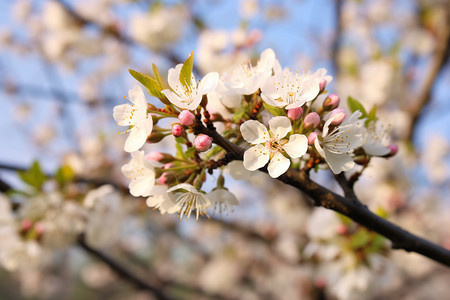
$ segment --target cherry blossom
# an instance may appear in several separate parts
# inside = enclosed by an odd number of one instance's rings
[[[168,187],[165,185],[155,185],[150,192],[150,194],[146,201],[146,205],[155,209],[159,209],[163,216],[167,211],[170,215],[178,210],[176,207],[174,200],[174,196],[172,193],[168,193]]]
[[[131,180],[129,186],[130,192],[134,197],[143,196],[145,197],[150,195],[155,182],[155,172],[154,168],[149,160],[145,158],[144,151],[136,151],[131,154],[132,158],[129,163],[124,165],[121,169],[122,173]]]
[[[321,140],[318,136],[314,142],[316,149],[319,153],[326,161],[334,174],[338,174],[344,171],[348,171],[353,168],[354,164],[355,164],[351,155],[352,151],[356,148],[361,146],[364,141],[367,132],[363,126],[363,121],[358,119],[363,114],[357,110],[349,119],[343,122],[341,126],[337,127],[330,132],[329,131],[329,127],[334,118],[333,116],[329,118],[324,125]]]
[[[224,72],[223,77],[224,83],[226,87],[235,93],[246,95],[254,93],[265,84],[266,80],[271,76],[273,67],[274,67],[276,60],[275,54],[273,50],[269,48],[262,52],[260,60],[254,68],[249,61],[248,62],[238,65],[229,72]]]
[[[374,156],[382,156],[386,155],[391,152],[388,146],[388,137],[386,128],[378,121],[373,121],[368,124],[367,130],[367,136],[365,141],[362,147],[367,154]]]
[[[180,215],[179,218],[182,219],[183,215],[187,215],[188,220],[194,208],[196,211],[196,220],[198,221],[199,215],[207,215],[206,210],[211,204],[211,202],[207,196],[198,190],[190,184],[186,183],[181,183],[167,190],[168,193],[174,192],[178,190],[184,190],[184,192],[178,193],[175,201],[176,203],[175,211],[179,211]]]
[[[125,104],[114,107],[113,116],[119,126],[130,126],[130,128],[123,133],[129,132],[130,134],[126,140],[124,150],[127,152],[133,152],[139,150],[145,143],[148,136],[152,132],[153,126],[153,122],[151,114],[147,113],[147,103],[143,92],[140,86],[135,86],[133,89],[129,90],[129,99],[134,105]]]
[[[191,73],[190,85],[182,84],[180,80],[180,75],[183,64],[179,64],[174,68],[169,69],[168,74],[168,84],[172,90],[168,89],[160,91],[165,94],[169,101],[176,106],[182,109],[192,110],[196,109],[202,100],[202,96],[213,91],[216,87],[219,81],[219,74],[216,72],[212,72],[205,75],[201,81],[196,82],[194,74]]]
[[[290,165],[290,160],[283,155],[286,154],[292,158],[298,158],[305,154],[307,150],[307,140],[306,136],[298,134],[293,134],[288,139],[282,139],[291,131],[292,127],[290,121],[287,117],[279,116],[272,118],[269,122],[270,131],[260,122],[253,120],[249,120],[242,124],[240,128],[243,138],[248,142],[254,146],[245,151],[244,156],[244,167],[252,172],[266,165],[269,161],[268,170],[270,176],[276,178],[286,172]]]
[[[316,98],[320,91],[319,84],[314,77],[299,74],[298,72],[294,73],[288,68],[285,68],[282,72],[278,72],[273,76],[267,80],[265,84],[261,87],[262,92],[261,96],[264,101],[272,106],[283,107],[290,109],[300,107],[306,102]]]

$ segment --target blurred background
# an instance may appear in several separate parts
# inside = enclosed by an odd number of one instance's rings
[[[121,135],[112,117],[113,106],[123,103],[128,91],[138,83],[128,74],[128,68],[151,74],[152,63],[156,64],[165,79],[169,68],[185,60],[193,49],[195,70],[198,75],[213,71],[222,72],[231,66],[256,58],[265,48],[273,48],[283,67],[306,72],[325,67],[333,78],[329,91],[345,99],[350,95],[362,102],[367,110],[377,105],[379,118],[389,127],[392,142],[399,145],[399,154],[391,159],[374,158],[355,188],[359,198],[374,211],[410,231],[450,249],[450,104],[449,100],[450,86],[450,2],[446,0],[291,0],[191,1],[112,0],[0,1],[0,186],[2,192],[0,206],[0,299],[11,299],[171,299],[445,299],[450,292],[450,270],[418,255],[389,250],[389,242],[329,210],[311,207],[300,193],[257,172],[242,175],[237,164],[226,175],[227,186],[241,202],[230,215],[213,215],[212,220],[181,222],[173,215],[163,215],[145,206],[145,199],[131,197],[119,168],[130,159],[123,147],[126,136]],[[319,171],[313,178],[325,186],[339,191],[328,172]],[[161,144],[162,149],[171,152],[171,140],[167,137]],[[161,150],[152,145],[144,145],[145,152]]]

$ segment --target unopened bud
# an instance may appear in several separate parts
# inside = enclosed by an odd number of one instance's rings
[[[174,161],[175,159],[173,156],[167,153],[163,153],[156,151],[152,151],[145,155],[146,159],[155,161],[167,164],[168,163]]]
[[[330,116],[330,118],[334,118],[333,119],[330,124],[335,126],[339,125],[344,121],[346,117],[346,113],[344,109],[340,108],[335,108],[337,109],[332,110]]]
[[[308,137],[308,144],[310,145],[314,144],[315,140],[317,137],[318,133],[316,132],[311,132]]]
[[[197,151],[202,152],[206,151],[210,149],[212,145],[212,138],[204,134],[201,134],[197,136],[194,141],[194,145]]]
[[[295,120],[299,119],[302,115],[303,113],[303,109],[300,107],[295,108],[289,109],[287,115],[290,119]]]
[[[157,109],[153,104],[147,103],[147,109],[150,110],[156,111]]]
[[[357,156],[354,158],[354,162],[359,165],[364,165],[368,164],[370,160],[368,156],[364,155],[360,155],[362,156]]]
[[[315,112],[310,112],[312,113],[308,113],[305,117],[303,123],[305,129],[312,129],[317,127],[320,122],[320,116]]]
[[[336,229],[337,233],[341,235],[344,235],[348,233],[348,227],[343,224],[340,224]]]
[[[21,222],[21,229],[22,231],[26,231],[30,229],[32,226],[33,225],[31,220],[27,219],[26,219]]]
[[[176,177],[172,172],[163,172],[160,177],[157,179],[158,183],[165,185],[167,185],[173,183],[175,181]]]
[[[396,144],[392,144],[387,147],[390,151],[386,156],[389,157],[396,155],[398,151],[398,146]]]
[[[323,109],[326,110],[332,110],[338,107],[340,102],[340,100],[339,96],[335,94],[331,94],[324,100],[323,105]]]
[[[183,131],[183,129],[180,124],[174,124],[172,127],[172,134],[176,137],[180,137],[182,135]]]
[[[185,110],[181,112],[178,117],[179,120],[181,125],[188,126],[192,125],[194,122],[195,116],[190,111],[186,110]]]
[[[157,143],[161,141],[162,139],[168,135],[158,131],[153,131],[147,138],[147,142],[150,143]]]

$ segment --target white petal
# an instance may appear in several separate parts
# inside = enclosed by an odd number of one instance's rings
[[[182,85],[179,79],[180,74],[183,64],[179,64],[174,68],[170,68],[168,72],[168,83],[171,88],[175,91],[179,93],[181,88],[181,92],[182,90]]]
[[[187,109],[187,104],[181,101],[182,99],[179,95],[168,89],[166,89],[161,91],[168,99],[171,103],[178,107],[183,109]]]
[[[325,123],[323,127],[322,137],[324,137],[324,138],[328,135],[329,127],[330,123],[334,120],[334,117],[332,117],[328,119]]]
[[[140,149],[145,143],[148,136],[144,128],[133,127],[130,131],[130,133],[125,143],[124,150],[127,152],[132,152]]]
[[[285,173],[288,169],[290,165],[290,160],[282,155],[280,152],[276,152],[270,161],[268,168],[269,175],[273,178],[276,178]]]
[[[257,65],[258,68],[264,68],[262,69],[268,70],[272,69],[275,63],[276,57],[274,52],[272,49],[268,48],[261,53],[260,60]]]
[[[168,190],[169,193],[179,189],[183,189],[189,192],[198,193],[197,189],[193,186],[190,184],[186,183],[182,183],[177,185],[169,189]]]
[[[130,193],[134,196],[136,197],[141,196],[145,197],[150,195],[151,189],[153,188],[154,182],[154,177],[152,182],[152,178],[146,177],[142,177],[144,178],[139,178],[135,180],[132,180],[129,185]]]
[[[269,126],[270,130],[274,135],[274,137],[279,139],[285,137],[291,130],[292,129],[291,122],[287,117],[281,116],[277,116],[272,118],[269,122]]]
[[[302,92],[301,99],[305,101],[310,101],[317,97],[320,91],[320,89],[319,85],[314,78],[311,78],[303,83],[303,87]]]
[[[247,170],[254,171],[266,165],[269,160],[269,154],[267,150],[261,145],[257,145],[245,151],[243,159],[243,162],[244,166]]]
[[[137,124],[136,123],[136,115],[134,114],[134,110],[132,106],[127,104],[122,104],[124,105],[119,105],[114,107],[113,112],[113,116],[114,120],[118,123],[116,124],[122,126],[128,126]]]
[[[320,145],[319,139],[317,137],[314,142],[315,147],[317,151],[321,156],[325,158],[325,153],[323,149]]]
[[[130,101],[138,107],[140,108],[145,107],[146,109],[147,104],[144,93],[141,87],[137,85],[134,88],[129,90],[128,95]]]
[[[263,94],[262,92],[261,96],[262,100],[268,104],[274,106],[279,107],[283,107],[287,104],[285,102],[280,99],[282,101],[274,100],[279,98],[280,97],[274,98],[266,94]]]
[[[342,172],[343,171],[347,171],[351,170],[354,166],[355,164],[351,156],[346,154],[338,154],[331,152],[326,149],[324,149],[325,155],[325,159],[330,167],[332,171],[334,174],[338,174]]]
[[[371,143],[367,143],[363,145],[363,148],[366,153],[373,156],[383,156],[389,153],[390,151],[390,149],[381,144]]]
[[[286,152],[291,158],[298,158],[305,154],[307,150],[308,144],[307,137],[304,135],[298,134],[294,134],[289,137],[289,142],[284,145],[283,148]]]
[[[213,91],[216,88],[219,81],[219,74],[216,72],[211,72],[207,74],[206,74],[200,82],[199,81],[198,88],[198,92],[203,95]]]
[[[255,120],[249,120],[245,122],[240,126],[240,130],[243,137],[246,141],[252,144],[256,144],[263,143],[270,138],[269,134],[266,127],[261,123]]]

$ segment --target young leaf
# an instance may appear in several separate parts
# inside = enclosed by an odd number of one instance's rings
[[[64,186],[67,183],[73,180],[74,176],[74,172],[71,167],[67,165],[62,165],[57,171],[55,177],[60,186]]]
[[[370,111],[367,116],[366,125],[367,126],[370,122],[375,121],[376,121],[377,117],[376,119],[376,113],[377,107],[375,104],[374,106]]]
[[[193,158],[194,156],[194,152],[196,151],[195,147],[192,147],[188,149],[184,154],[187,158]]]
[[[162,99],[166,98],[165,97],[165,95],[161,93],[161,88],[156,79],[146,74],[135,71],[131,69],[129,69],[129,73],[138,81],[147,88],[148,93],[153,96]]]
[[[286,116],[286,113],[284,109],[274,106],[268,104],[264,102],[263,101],[263,105],[266,110],[274,116]]]
[[[186,87],[190,87],[191,85],[191,76],[193,68],[193,58],[194,52],[192,51],[189,56],[184,63],[181,69],[180,75],[179,78],[180,82]]]
[[[348,105],[351,112],[353,113],[358,110],[362,113],[362,114],[361,118],[365,118],[367,117],[367,113],[363,105],[357,100],[349,96],[347,99]]]
[[[157,81],[161,90],[165,89],[165,84],[162,78],[156,65],[154,64],[152,64],[152,67],[155,78]]]
[[[24,182],[38,190],[41,190],[43,185],[47,179],[46,175],[43,172],[38,161],[34,161],[32,165],[29,170],[25,171],[20,171],[18,172],[19,176]]]

